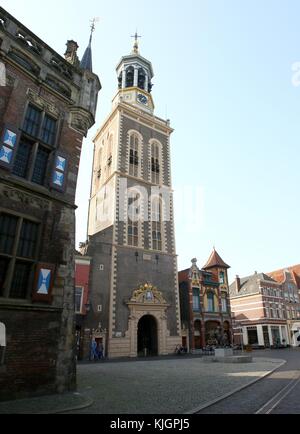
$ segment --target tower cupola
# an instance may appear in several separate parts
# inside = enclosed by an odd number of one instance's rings
[[[117,102],[126,102],[134,105],[147,111],[153,112],[154,106],[151,94],[153,86],[152,81],[154,74],[151,62],[140,55],[139,46],[139,39],[140,37],[137,32],[133,37],[134,39],[134,45],[131,54],[123,57],[117,66],[118,87],[119,89],[117,97]]]

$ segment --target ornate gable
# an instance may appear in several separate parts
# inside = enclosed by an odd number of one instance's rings
[[[152,285],[148,283],[144,285],[141,285],[138,289],[134,291],[133,296],[130,301],[130,303],[145,304],[167,304],[167,303],[162,294],[157,288]]]

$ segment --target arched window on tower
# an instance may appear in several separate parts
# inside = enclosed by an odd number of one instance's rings
[[[145,90],[146,74],[145,72],[141,67],[138,72],[138,87],[143,90]]]
[[[108,144],[107,153],[107,177],[110,177],[112,172],[113,158],[113,135],[110,135]]]
[[[97,172],[97,178],[100,179],[102,174],[102,157],[103,151],[101,147],[98,153],[98,157],[96,163],[96,168],[95,168]]]
[[[133,87],[134,85],[134,69],[131,65],[126,71],[126,87]]]
[[[0,366],[4,364],[5,355],[6,345],[6,328],[4,324],[2,323],[0,323]]]
[[[122,85],[123,77],[122,73],[121,73],[118,78],[118,85],[119,89],[122,89]]]
[[[127,236],[127,245],[134,247],[139,247],[139,230],[140,208],[140,194],[136,192],[130,192],[128,198],[128,213]]]
[[[137,134],[133,133],[132,133],[129,140],[130,144],[129,159],[129,175],[136,177],[139,177],[140,167],[141,163],[140,158],[140,140]]]
[[[160,184],[161,176],[161,166],[160,162],[161,158],[160,153],[160,147],[159,143],[155,142],[154,141],[151,145],[151,182],[155,184]]]
[[[162,203],[160,198],[156,197],[155,196],[152,200],[151,207],[152,235],[152,248],[153,250],[162,251],[162,217]]]

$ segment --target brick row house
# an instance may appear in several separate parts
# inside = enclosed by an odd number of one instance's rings
[[[232,343],[232,327],[231,310],[229,294],[228,275],[229,266],[224,262],[218,253],[214,249],[206,265],[201,269],[198,268],[196,259],[193,260],[191,268],[179,272],[179,283],[181,307],[183,346],[188,348],[190,352],[200,350],[209,345],[217,345],[221,336],[223,340],[224,345]]]
[[[236,280],[230,287],[231,304],[235,322],[235,335],[237,342],[241,336],[241,341],[245,345],[251,345],[255,347],[267,348],[280,345],[290,345],[295,346],[299,345],[297,339],[300,335],[300,321],[299,286],[300,279],[298,274],[300,266],[288,269],[266,274],[262,273],[256,273],[251,276],[243,278],[237,276]]]
[[[0,348],[0,400],[75,389],[76,381],[75,348],[75,315],[74,311],[75,295],[75,198],[82,142],[90,127],[94,124],[98,93],[101,87],[98,77],[92,72],[91,41],[81,62],[77,55],[78,44],[69,40],[64,58],[2,8],[0,8],[0,61],[1,69],[0,106]]]
[[[285,308],[286,316],[290,345],[295,347],[300,345],[300,265],[296,265],[285,269],[278,270],[267,274],[277,282],[280,283],[282,288]]]

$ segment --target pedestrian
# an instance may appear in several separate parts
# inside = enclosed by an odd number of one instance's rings
[[[104,357],[104,348],[102,342],[100,342],[97,349],[98,356],[99,360],[102,360]]]
[[[91,343],[91,355],[90,360],[92,361],[96,361],[98,359],[97,348],[97,343],[94,337]]]

